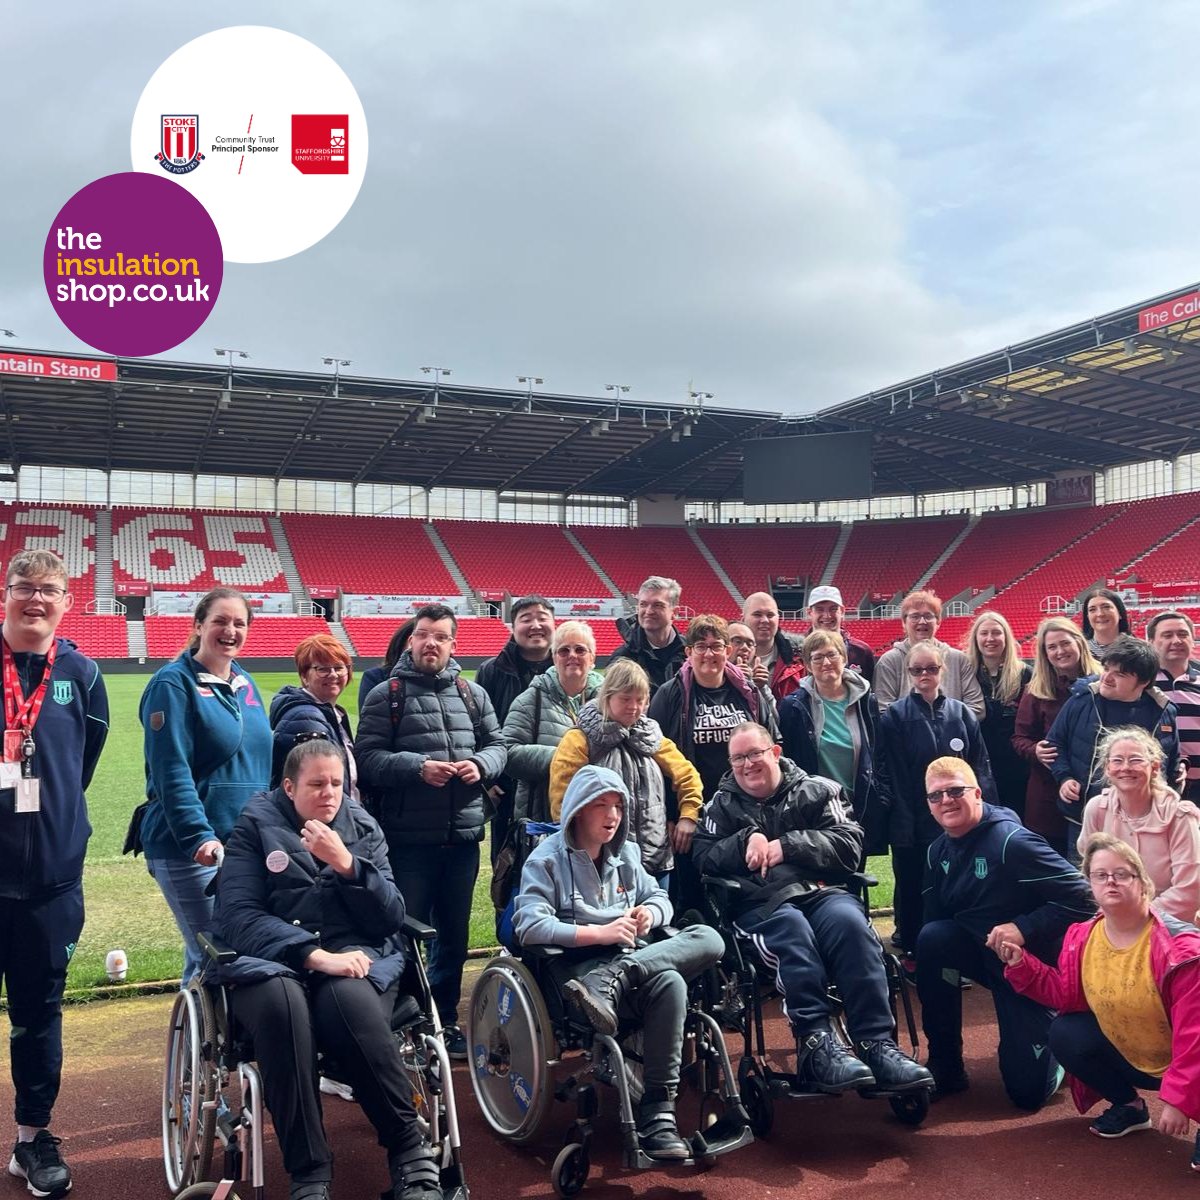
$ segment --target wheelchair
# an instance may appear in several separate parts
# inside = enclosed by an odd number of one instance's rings
[[[703,976],[690,985],[685,1021],[681,1083],[693,1082],[701,1093],[700,1128],[689,1137],[690,1157],[670,1163],[649,1158],[641,1149],[636,1130],[635,1107],[642,1095],[640,1030],[622,1025],[615,1037],[599,1034],[571,1012],[550,966],[567,952],[557,946],[522,947],[512,944],[486,965],[472,989],[467,1026],[471,1081],[484,1119],[499,1136],[514,1144],[528,1144],[540,1138],[552,1101],[574,1102],[575,1114],[551,1169],[551,1183],[557,1196],[572,1197],[584,1187],[589,1173],[594,1120],[600,1109],[598,1082],[616,1090],[624,1169],[712,1166],[718,1157],[752,1143],[753,1135],[720,1027],[709,1012],[715,980]],[[524,822],[521,863],[539,839],[558,828],[550,823]],[[500,928],[511,929],[511,913]],[[655,931],[669,937],[674,930]]]
[[[763,1012],[766,999],[778,996],[772,972],[766,967],[751,939],[737,932],[729,915],[733,900],[743,889],[740,880],[703,876],[707,916],[725,939],[727,953],[717,968],[719,996],[714,1011],[726,1028],[742,1036],[743,1048],[738,1065],[739,1088],[755,1137],[768,1137],[774,1122],[774,1100],[782,1098],[839,1098],[841,1094],[832,1094],[799,1084],[796,1074],[771,1066],[767,1056]],[[907,1126],[920,1126],[929,1113],[932,1085],[903,1091],[893,1091],[880,1088],[857,1089],[863,1099],[886,1098],[894,1115]],[[897,1019],[898,996],[914,1057],[918,1053],[919,1043],[911,1000],[898,958],[879,944],[887,980],[893,1020]],[[852,1045],[837,987],[830,983],[831,1025],[835,1034],[847,1048]],[[875,877],[857,872],[846,879],[846,889],[860,898],[869,921],[869,889],[877,884]]]
[[[253,1047],[234,1021],[227,987],[195,977],[177,995],[170,1017],[162,1092],[162,1150],[167,1187],[178,1199],[263,1200],[263,1136],[265,1112],[261,1075],[253,1060]],[[391,1021],[421,1127],[439,1159],[444,1200],[470,1200],[462,1163],[457,1109],[449,1060],[419,946],[437,935],[434,929],[406,916],[401,936],[406,961]],[[237,953],[209,934],[199,939],[213,967],[235,961]],[[207,1179],[216,1145],[222,1148],[221,1178],[215,1182]]]

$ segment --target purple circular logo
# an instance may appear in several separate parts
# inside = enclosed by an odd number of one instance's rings
[[[223,276],[223,254],[218,232],[206,209],[188,190],[173,181],[136,171],[105,176],[80,189],[61,209],[48,232],[44,253],[44,278],[52,306],[72,333],[97,350],[117,356],[146,356],[170,350],[199,330],[216,302]]]

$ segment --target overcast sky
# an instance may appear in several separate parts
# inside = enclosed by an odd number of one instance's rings
[[[246,348],[255,366],[318,370],[323,353],[352,358],[351,374],[413,378],[422,364],[449,365],[460,383],[514,387],[516,374],[542,374],[548,391],[595,395],[608,381],[633,385],[632,399],[680,400],[690,380],[726,404],[803,412],[1194,282],[1200,112],[1200,6],[1184,0],[1140,4],[1105,0],[828,0],[519,0],[161,4],[13,3],[0,44],[0,109],[8,115],[0,206],[0,320],[23,346],[84,350],[53,314],[41,278],[41,248],[54,215],[73,192],[96,177],[129,168],[129,124],[142,87],[164,58],[193,37],[230,24],[270,24],[311,39],[338,62],[358,89],[370,128],[370,165],[355,207],[322,243],[284,262],[228,266],[218,305],[199,334],[164,358],[213,362],[214,345]]]

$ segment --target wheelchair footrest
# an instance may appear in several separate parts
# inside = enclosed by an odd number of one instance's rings
[[[690,1142],[694,1159],[719,1156],[747,1145],[754,1140],[747,1116],[740,1114],[726,1114],[702,1133],[698,1132],[692,1135]]]

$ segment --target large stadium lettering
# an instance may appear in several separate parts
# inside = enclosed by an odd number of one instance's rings
[[[207,572],[219,583],[240,587],[261,587],[275,580],[281,573],[281,565],[264,518],[258,516],[209,514],[202,517],[204,539],[207,549],[183,534],[197,532],[191,515],[167,512],[135,517],[114,534],[114,559],[120,568],[135,579],[145,581],[154,586],[186,586],[196,581]],[[216,555],[224,557],[225,561],[209,562]],[[251,539],[239,539],[239,535],[254,535]],[[235,556],[237,561],[228,561],[228,556]]]
[[[95,533],[94,520],[85,514],[71,510],[46,508],[35,508],[15,513],[13,524],[17,527],[28,527],[29,532],[22,538],[19,528],[13,531],[15,544],[9,549],[50,549],[63,558],[70,579],[77,579],[87,574],[94,562],[94,550],[85,543]],[[1,542],[9,532],[4,529],[0,534]]]

